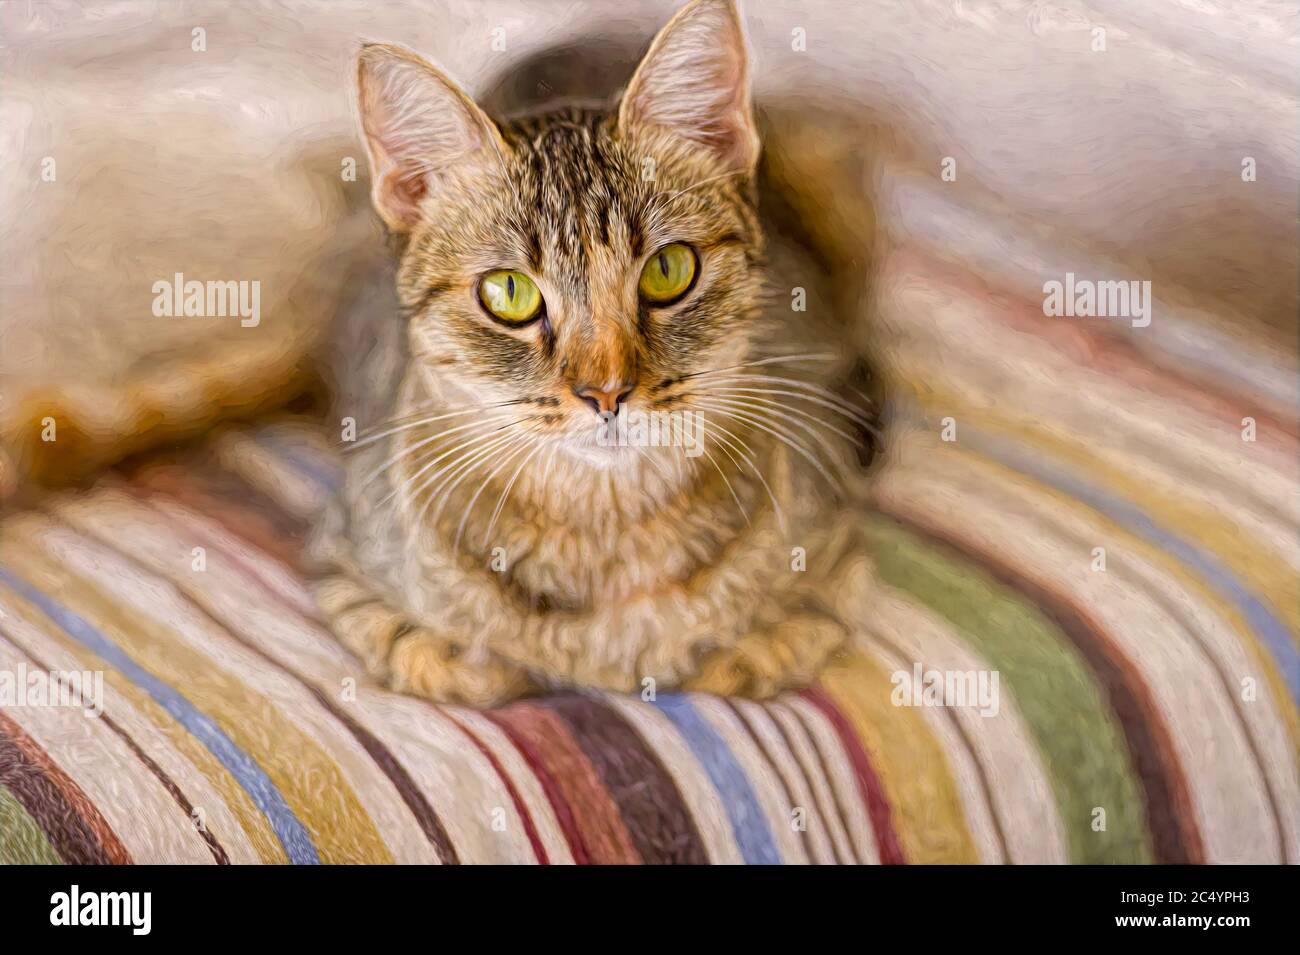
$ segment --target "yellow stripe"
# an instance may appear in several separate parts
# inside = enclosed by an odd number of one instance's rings
[[[48,639],[81,661],[81,668],[104,672],[106,683],[156,726],[180,755],[199,771],[224,802],[263,864],[287,864],[288,857],[266,819],[240,785],[218,760],[163,708],[147,694],[92,651],[69,636],[26,599],[12,590],[5,590],[5,602],[20,609],[28,622]],[[16,564],[8,543],[0,542],[0,552],[9,566]],[[184,790],[184,779],[175,782]]]
[[[855,653],[822,673],[821,683],[846,714],[870,755],[889,805],[905,859],[910,863],[979,863],[979,855],[964,819],[960,796],[945,755],[920,714],[911,708],[891,705],[892,687],[887,674],[871,659]]]
[[[335,762],[312,740],[282,716],[274,704],[216,665],[213,659],[198,654],[151,619],[102,594],[96,587],[47,561],[17,552],[12,562],[25,567],[28,579],[55,597],[62,592],[74,594],[76,611],[131,654],[137,663],[171,686],[182,688],[185,696],[199,709],[219,724],[224,732],[262,767],[309,833],[324,862],[377,864],[393,862],[390,852]],[[12,548],[2,550],[8,563]],[[21,536],[30,537],[24,526]]]
[[[1283,679],[1275,659],[1235,605],[1223,597],[1175,557],[1106,515],[1073,497],[993,459],[986,458],[955,443],[936,444],[934,450],[957,456],[974,469],[988,475],[991,483],[1002,487],[1015,486],[1019,491],[1031,486],[1034,491],[1051,502],[1055,508],[1070,511],[1102,528],[1106,535],[1118,538],[1147,563],[1160,567],[1176,579],[1187,590],[1195,591],[1209,607],[1225,620],[1240,639],[1241,643],[1265,676],[1294,745],[1300,750],[1300,713]]]
[[[1045,451],[1085,473],[1096,483],[1138,505],[1167,528],[1176,528],[1179,534],[1223,560],[1238,577],[1253,583],[1252,589],[1265,598],[1273,611],[1285,620],[1295,640],[1300,638],[1300,585],[1286,561],[1233,522],[1171,493],[1154,493],[1149,485],[1132,479],[1113,467],[1106,466],[1082,448],[1052,434],[1029,417],[1004,414],[986,408],[978,409],[928,381],[907,383],[925,410],[977,422],[981,428],[1007,435]]]

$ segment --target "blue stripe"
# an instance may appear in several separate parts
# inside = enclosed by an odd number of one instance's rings
[[[728,814],[731,826],[746,864],[779,864],[783,861],[774,843],[764,815],[748,779],[725,742],[700,715],[686,696],[675,694],[659,694],[656,704],[671,720],[685,739],[693,753],[705,769]]]
[[[300,864],[319,864],[320,859],[305,828],[285,802],[278,789],[257,763],[239,748],[214,722],[174,689],[137,665],[133,659],[86,620],[64,607],[5,568],[0,566],[0,580],[38,607],[72,637],[112,665],[135,684],[144,690],[208,749],[235,778],[267,818],[291,861]]]
[[[1021,472],[1032,476],[1086,503],[1171,554],[1196,571],[1221,595],[1237,606],[1255,632],[1261,637],[1277,664],[1294,700],[1300,701],[1300,657],[1289,630],[1264,601],[1258,598],[1226,567],[1213,556],[1160,526],[1142,508],[1111,495],[1045,463],[1043,459],[1031,457],[1008,442],[976,431],[965,425],[961,443],[985,452]]]

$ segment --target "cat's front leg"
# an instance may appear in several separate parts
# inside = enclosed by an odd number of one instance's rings
[[[682,683],[683,690],[722,696],[736,696],[754,699],[768,699],[787,689],[809,685],[837,652],[844,648],[848,640],[848,630],[833,615],[816,611],[795,614],[776,624],[748,633],[729,645],[706,653],[696,673]]]
[[[876,586],[874,567],[852,531],[825,549],[832,555],[828,566],[819,568],[815,578],[823,584],[797,590],[780,598],[774,617],[759,620],[747,634],[703,654],[694,675],[682,683],[684,688],[691,691],[759,699],[771,697],[786,689],[810,685],[834,658],[850,649],[856,629],[867,618]],[[856,524],[849,518],[837,526],[853,528]]]
[[[367,583],[339,571],[319,578],[314,585],[316,599],[336,636],[365,662],[369,672],[397,691],[416,695],[441,703],[461,704],[480,708],[498,705],[528,694],[532,688],[523,670],[484,653],[468,651],[465,643],[450,635],[412,621],[409,616],[394,608]]]

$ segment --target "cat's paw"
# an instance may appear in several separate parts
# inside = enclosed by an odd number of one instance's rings
[[[747,634],[732,645],[711,651],[703,657],[697,673],[683,682],[682,688],[688,691],[721,696],[735,696],[761,700],[773,697],[787,689],[810,685],[834,653],[847,644],[848,632],[837,620],[822,614],[799,614],[769,629]]]
[[[420,696],[437,702],[460,704],[480,708],[496,706],[525,695],[530,691],[530,684],[523,670],[492,659],[470,662],[463,659],[458,644],[429,629],[413,626],[400,633],[393,642],[387,661],[388,683],[394,690]]]
[[[344,645],[363,659],[369,673],[386,682],[391,688],[437,702],[482,707],[497,705],[527,694],[531,686],[522,670],[494,659],[468,660],[460,643],[446,635],[414,623],[359,582],[342,574],[317,581],[315,591],[318,603],[325,612],[332,630]]]

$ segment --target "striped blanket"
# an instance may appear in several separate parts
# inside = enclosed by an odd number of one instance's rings
[[[767,704],[664,693],[652,701],[575,693],[479,713],[384,692],[326,632],[299,576],[299,551],[309,521],[337,476],[327,444],[311,426],[290,419],[220,434],[198,449],[154,456],[108,475],[89,491],[53,496],[0,528],[0,862],[568,863],[957,863],[1294,862],[1300,859],[1297,709],[1300,557],[1295,411],[1217,373],[1195,376],[1119,337],[1058,319],[903,258],[887,269],[890,372],[896,395],[888,453],[869,524],[882,590],[858,650],[835,663],[816,687]],[[898,705],[906,674],[996,674],[997,706]],[[98,715],[53,699],[80,673],[103,680]]]

